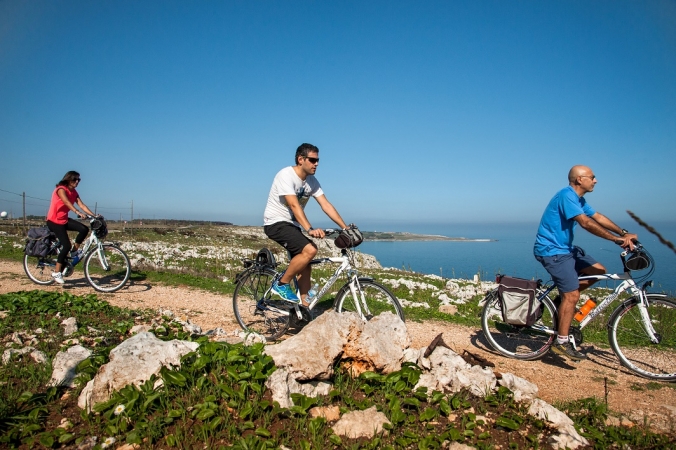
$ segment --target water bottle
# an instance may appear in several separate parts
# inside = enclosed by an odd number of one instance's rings
[[[72,254],[72,258],[71,265],[74,266],[80,261],[82,254],[80,250],[79,250]]]
[[[310,302],[312,301],[317,294],[317,290],[319,286],[316,282],[308,292],[307,297],[307,301]]]
[[[588,299],[585,303],[574,316],[577,321],[581,322],[593,308],[595,308],[596,304],[592,299]]]

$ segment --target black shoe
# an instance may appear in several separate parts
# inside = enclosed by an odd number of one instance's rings
[[[579,361],[588,359],[588,357],[577,350],[574,345],[571,341],[561,344],[556,342],[552,345],[551,350],[558,355],[566,357],[574,361]]]

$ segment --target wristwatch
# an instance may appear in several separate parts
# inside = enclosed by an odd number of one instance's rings
[[[308,233],[314,230],[315,229],[311,226],[306,230],[307,232]]]
[[[623,236],[629,233],[626,229],[621,229],[621,236]]]

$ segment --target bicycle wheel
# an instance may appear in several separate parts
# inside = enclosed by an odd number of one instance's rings
[[[51,274],[55,268],[56,259],[53,255],[46,257],[39,257],[24,255],[23,266],[25,272],[31,281],[39,285],[49,285],[55,282],[52,277]]]
[[[100,249],[96,247],[85,256],[84,265],[84,271],[86,279],[91,286],[98,291],[103,292],[114,292],[122,288],[127,282],[131,274],[131,264],[128,257],[121,248],[114,244],[102,244]]]
[[[666,381],[676,380],[676,300],[647,294],[648,303],[647,310],[648,316],[659,342],[654,344],[650,339],[644,327],[639,308],[640,300],[634,297],[626,301],[615,310],[609,320],[609,340],[611,347],[618,357],[622,365],[637,374],[648,378]]]
[[[291,303],[280,300],[270,299],[270,287],[277,274],[274,270],[268,267],[254,267],[243,274],[237,284],[233,296],[233,309],[236,320],[243,330],[255,333],[263,336],[270,341],[278,339],[288,331],[290,320],[290,314],[296,314]]]
[[[405,321],[403,310],[397,298],[385,287],[373,281],[359,279],[357,286],[357,296],[361,296],[360,303],[361,310],[366,320],[370,320],[381,313],[387,311],[399,316],[402,321]],[[355,299],[350,291],[348,283],[341,288],[336,297],[336,311],[340,313],[349,311],[359,312],[355,304]]]
[[[482,314],[482,328],[485,336],[491,346],[500,353],[506,356],[523,360],[535,360],[545,355],[556,338],[557,318],[557,310],[546,296],[542,302],[542,317],[533,326],[517,326],[505,323],[503,319],[500,300],[496,289],[487,294]]]

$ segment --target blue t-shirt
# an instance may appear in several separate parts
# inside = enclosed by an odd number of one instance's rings
[[[572,187],[568,186],[555,194],[544,211],[538,230],[534,247],[534,255],[539,256],[552,256],[561,254],[572,253],[573,247],[574,229],[577,223],[573,218],[583,213],[591,218],[596,212],[589,206],[584,198],[579,196]]]

